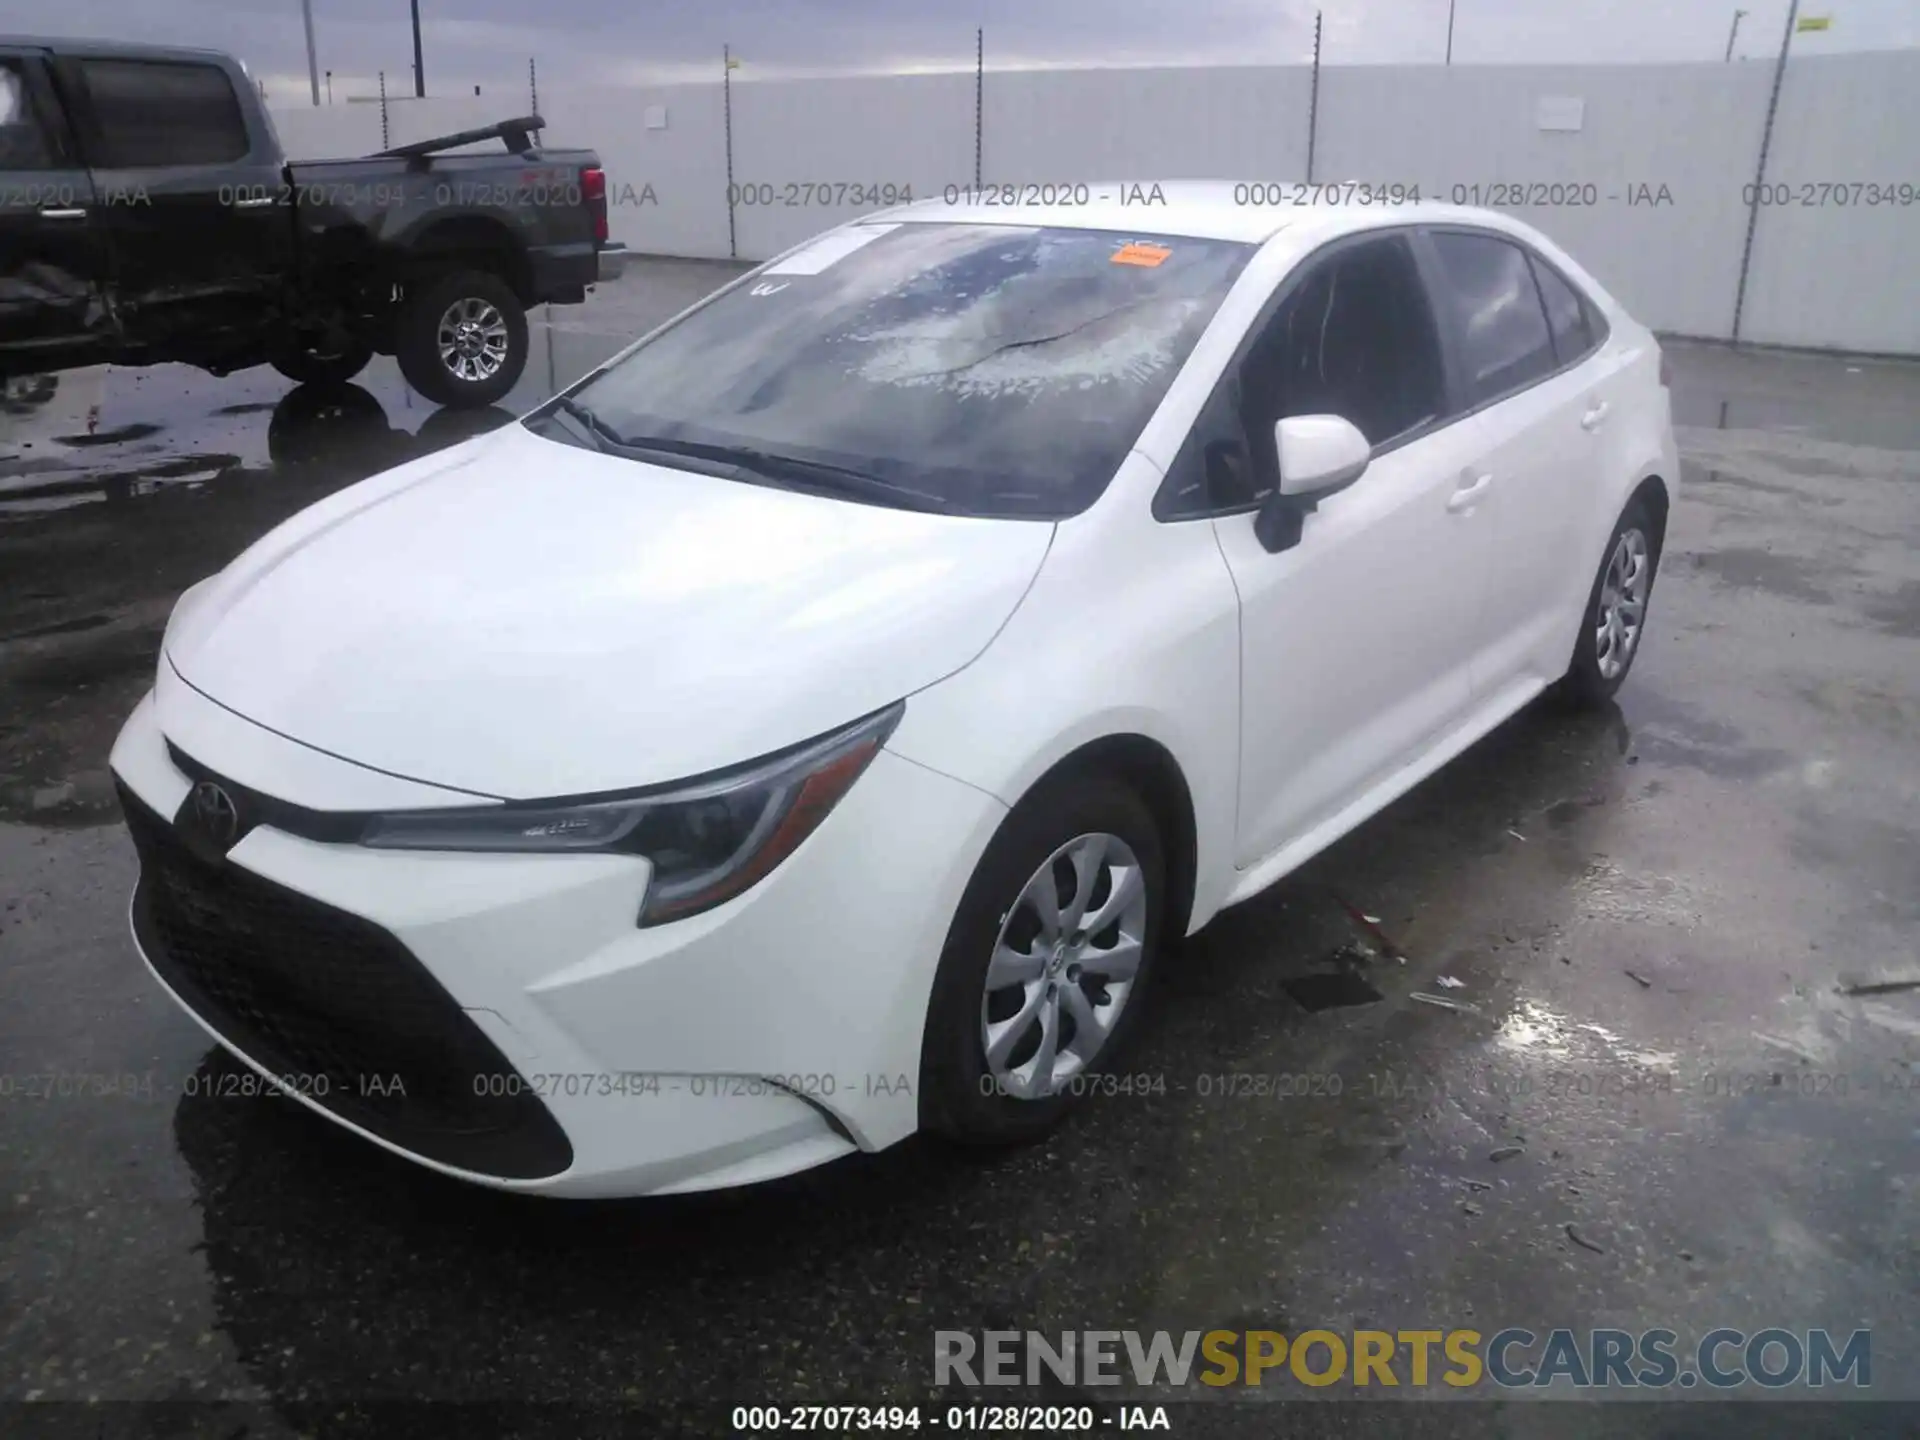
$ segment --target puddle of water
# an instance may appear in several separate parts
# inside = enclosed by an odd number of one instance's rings
[[[148,438],[159,433],[163,427],[157,423],[143,422],[124,425],[111,430],[99,430],[86,433],[54,437],[59,444],[75,448],[97,447],[123,443]]]
[[[1349,971],[1310,975],[1286,981],[1282,988],[1308,1012],[1319,1012],[1327,1009],[1376,1003],[1383,999],[1383,995],[1360,976]]]
[[[1638,1049],[1604,1025],[1573,1020],[1536,1000],[1521,1000],[1502,1021],[1490,1043],[1520,1058],[1563,1060],[1597,1050],[1607,1051],[1610,1058],[1649,1069],[1669,1069],[1678,1062],[1673,1052]]]
[[[1742,731],[1722,721],[1700,718],[1658,693],[1640,686],[1627,700],[1633,712],[1630,731],[1637,755],[1655,765],[1695,769],[1719,777],[1740,780],[1765,778],[1796,763],[1782,751],[1750,744]]]
[[[1754,548],[1735,547],[1698,553],[1694,558],[1695,566],[1728,587],[1761,589],[1788,599],[1811,604],[1831,604],[1834,597],[1817,578],[1832,572],[1832,567],[1803,558]]]
[[[71,467],[31,489],[14,491],[10,498],[0,498],[0,520],[12,516],[29,516],[74,505],[104,500],[118,502],[177,487],[192,489],[249,470],[237,454],[209,452],[157,460],[142,466],[92,470]]]
[[[0,501],[0,520],[13,515],[32,517],[45,513],[103,501],[107,498],[103,492],[93,492],[45,495],[19,500]]]
[[[331,477],[342,485],[510,423],[515,413],[499,405],[474,411],[433,410],[413,432],[401,427],[372,393],[356,385],[329,389],[299,386],[274,401],[238,401],[175,428],[144,420],[54,442],[79,451],[57,459],[0,462],[0,520],[38,517],[49,511],[106,500],[118,502],[179,488],[192,489],[250,476]],[[156,436],[165,436],[165,444],[136,444]]]

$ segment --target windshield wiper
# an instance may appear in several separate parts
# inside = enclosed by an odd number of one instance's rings
[[[789,481],[811,489],[875,500],[892,506],[930,512],[946,512],[952,508],[943,497],[903,485],[859,469],[756,449],[752,447],[690,441],[667,437],[621,436],[615,443],[624,451],[660,453],[726,465],[775,481]]]
[[[605,452],[609,447],[621,447],[624,443],[618,433],[591,410],[568,396],[559,396],[552,401],[552,409],[572,419],[586,434],[595,449]]]
[[[587,407],[564,395],[552,402],[552,410],[567,416],[582,429],[598,451],[625,455],[660,454],[704,462],[728,473],[747,471],[768,480],[794,482],[811,489],[871,499],[900,508],[942,513],[952,508],[943,497],[899,484],[862,470],[765,451],[751,447],[699,442],[666,437],[625,435],[613,427]]]

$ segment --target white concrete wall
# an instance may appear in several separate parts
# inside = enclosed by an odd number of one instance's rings
[[[1646,323],[1679,334],[1729,338],[1771,65],[1745,62],[1672,66],[1332,67],[1321,74],[1313,177],[1414,185],[1443,199],[1516,182],[1562,188],[1518,212],[1566,245]],[[610,173],[613,236],[642,253],[763,259],[858,212],[852,204],[821,204],[798,186],[910,185],[918,198],[974,178],[974,77],[963,75],[736,82],[731,95],[735,184],[773,187],[773,203],[736,203],[729,233],[724,112],[719,84],[625,89],[557,89],[541,96],[548,143],[596,148]],[[989,182],[1065,183],[1203,177],[1297,182],[1306,176],[1310,73],[1302,67],[989,72],[984,81],[983,178]],[[1920,204],[1840,204],[1763,206],[1756,228],[1741,337],[1773,343],[1920,355]],[[1920,186],[1920,52],[1796,59],[1789,68],[1774,133],[1769,180],[1795,185],[1837,180]],[[277,109],[282,137],[295,157],[361,153],[380,146],[377,105]],[[391,144],[460,129],[526,109],[524,96],[394,102]],[[1541,101],[1580,101],[1578,130],[1542,128]]]
[[[381,149],[484,125],[526,111],[525,95],[500,97],[393,98],[387,108],[387,140],[382,144],[381,106],[370,102],[317,107],[272,107],[274,124],[289,157],[296,160],[324,159],[373,153]]]
[[[683,85],[626,89],[572,89],[541,97],[542,118],[549,122],[542,139],[550,145],[594,148],[608,173],[611,237],[642,253],[711,258],[728,256],[724,113],[719,85]],[[648,110],[658,110],[666,128],[647,129]]]
[[[380,115],[377,105],[333,105],[318,108],[270,106],[274,127],[289,158],[297,161],[363,154],[380,149]]]
[[[1304,177],[1311,72],[1295,67],[1242,67],[1238,68],[1093,70],[988,74],[984,82],[983,168],[988,182],[1060,183],[1188,178],[1297,179]]]
[[[1791,65],[1781,97],[1768,160],[1768,183],[1793,186],[1790,204],[1762,206],[1756,227],[1742,336],[1757,341],[1785,344],[1809,343],[1867,352],[1920,354],[1920,204],[1871,206],[1848,189],[1844,208],[1830,192],[1823,203],[1801,204],[1804,189],[1818,203],[1823,182],[1853,182],[1920,189],[1920,55],[1910,52],[1821,58]],[[1751,159],[1740,183],[1752,183]]]
[[[973,175],[974,83],[971,74],[798,81],[781,84],[737,84],[733,89],[734,176],[737,185],[772,186],[774,203],[738,203],[735,208],[739,255],[758,259],[768,257],[880,204],[848,205],[838,187],[909,186],[916,199],[938,194],[949,183],[970,183]],[[833,206],[819,205],[820,191],[807,192],[807,185],[832,187]]]
[[[1349,69],[1324,75],[1316,175],[1420,184],[1422,194],[1488,204],[1488,186],[1546,186],[1543,205],[1508,207],[1565,246],[1638,317],[1662,330],[1716,338],[1730,335],[1746,209],[1741,188],[1751,182],[1771,74],[1755,64],[1639,67],[1486,67]],[[1580,131],[1543,131],[1537,123],[1542,100],[1583,102]],[[1657,202],[1664,185],[1673,203],[1630,204],[1643,183]]]

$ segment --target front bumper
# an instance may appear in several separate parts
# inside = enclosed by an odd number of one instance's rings
[[[610,855],[503,855],[382,851],[307,840],[263,825],[246,833],[225,857],[226,880],[210,880],[164,847],[191,784],[167,746],[242,786],[313,808],[334,766],[344,794],[371,773],[259,730],[185,688],[163,682],[126,723],[111,758],[144,859],[133,915],[136,942],[155,977],[214,1038],[297,1100],[389,1149],[446,1173],[501,1188],[560,1195],[637,1195],[749,1183],[897,1141],[917,1127],[920,1042],[935,966],[962,889],[1004,808],[985,794],[884,750],[819,830],[771,876],[727,905],[678,923],[642,930],[635,923],[648,872],[643,859]]]

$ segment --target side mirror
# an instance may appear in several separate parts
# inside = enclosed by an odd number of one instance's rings
[[[1365,471],[1371,459],[1371,445],[1359,429],[1347,419],[1334,415],[1295,416],[1280,420],[1275,427],[1276,450],[1280,475],[1279,492],[1284,496],[1321,498],[1356,481]]]
[[[1305,515],[1317,508],[1318,502],[1346,488],[1362,477],[1371,459],[1371,446],[1361,431],[1345,418],[1333,415],[1291,416],[1276,423],[1275,436],[1280,484],[1255,517],[1255,535],[1269,553],[1279,553],[1300,542]]]

